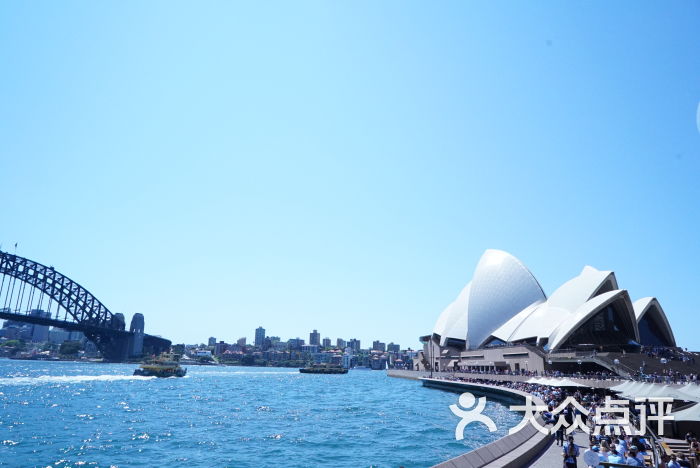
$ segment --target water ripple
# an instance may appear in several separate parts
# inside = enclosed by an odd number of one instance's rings
[[[296,370],[189,366],[187,379],[158,379],[132,376],[134,365],[55,362],[43,363],[0,359],[0,425],[3,435],[0,447],[0,467],[9,466],[6,460],[21,460],[24,466],[76,467],[81,466],[166,466],[199,467],[224,466],[248,468],[283,465],[287,467],[329,466],[342,468],[371,467],[427,467],[503,436],[522,416],[490,401],[485,412],[498,423],[499,431],[493,435],[481,427],[469,427],[464,441],[455,442],[454,431],[458,419],[447,408],[457,400],[457,395],[421,387],[418,382],[388,378],[383,372],[353,371],[346,375],[300,375]]]

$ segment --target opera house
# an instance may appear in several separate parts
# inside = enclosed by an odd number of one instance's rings
[[[534,276],[523,263],[509,253],[499,250],[487,250],[479,260],[471,280],[438,317],[431,335],[420,337],[425,346],[416,369],[450,370],[454,369],[501,370],[540,370],[550,369],[588,371],[607,370],[617,372],[618,354],[639,352],[642,346],[676,347],[673,332],[659,301],[653,297],[644,297],[633,300],[627,290],[621,289],[613,272],[585,266],[580,273],[547,296]]]

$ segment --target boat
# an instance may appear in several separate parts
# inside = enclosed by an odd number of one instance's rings
[[[187,369],[180,366],[178,361],[178,356],[172,353],[162,353],[161,355],[150,360],[140,365],[140,367],[135,370],[133,375],[138,376],[171,377],[183,377],[186,375]]]
[[[308,367],[298,369],[300,373],[317,374],[348,374],[348,369],[342,367],[337,365],[325,365],[315,364]]]

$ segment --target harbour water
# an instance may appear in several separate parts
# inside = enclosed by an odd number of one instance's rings
[[[131,376],[136,365],[59,362],[13,361],[0,358],[0,466],[19,467],[135,466],[240,467],[399,467],[427,467],[490,442],[506,434],[522,416],[490,400],[485,411],[496,423],[499,431],[491,434],[483,425],[469,425],[463,441],[455,441],[454,432],[458,419],[448,408],[457,402],[458,395],[422,387],[418,382],[387,377],[384,371],[352,370],[346,375],[306,375],[287,368],[190,367],[186,378],[161,379]]]

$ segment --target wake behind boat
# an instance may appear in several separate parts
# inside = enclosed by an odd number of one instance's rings
[[[171,377],[183,377],[186,375],[187,369],[180,366],[176,355],[172,353],[162,353],[161,355],[147,362],[140,365],[140,367],[135,370],[133,375],[138,376]]]

